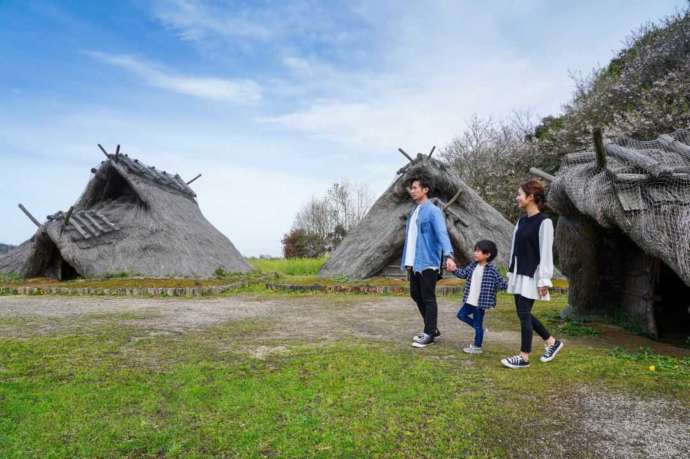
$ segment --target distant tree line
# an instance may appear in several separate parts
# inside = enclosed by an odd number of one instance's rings
[[[663,133],[690,127],[690,8],[686,8],[656,23],[650,23],[633,32],[625,43],[625,47],[604,67],[596,69],[588,76],[571,75],[575,84],[574,98],[563,106],[563,113],[557,116],[547,116],[537,123],[529,112],[517,112],[500,121],[489,118],[472,117],[464,130],[442,150],[442,157],[456,168],[462,179],[508,219],[514,222],[518,217],[514,197],[519,183],[527,178],[531,167],[536,167],[553,174],[559,169],[561,157],[568,153],[592,147],[592,129],[600,126],[608,137],[626,136],[641,140],[651,140]]]
[[[331,185],[323,197],[312,197],[310,201],[302,207],[296,216],[291,230],[282,237],[283,253],[286,258],[301,257],[319,257],[334,250],[352,228],[356,226],[365,215],[373,201],[369,188],[366,184],[354,185],[347,181]]]

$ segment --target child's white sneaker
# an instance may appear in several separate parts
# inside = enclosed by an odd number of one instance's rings
[[[470,345],[464,348],[463,349],[464,352],[470,354],[480,354],[483,352],[481,347],[478,347],[473,344],[470,344]]]

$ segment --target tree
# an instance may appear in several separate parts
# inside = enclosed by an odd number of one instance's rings
[[[530,136],[534,131],[533,116],[528,111],[516,112],[506,121],[498,122],[490,118],[483,119],[475,115],[470,120],[465,130],[441,151],[441,157],[455,168],[465,183],[476,191],[484,200],[495,208],[511,221],[516,221],[519,214],[514,198],[518,187],[529,175],[529,167],[542,165],[537,158],[533,157],[534,149],[530,141]]]
[[[326,250],[325,241],[318,235],[314,233],[310,233],[302,229],[297,228],[293,228],[290,232],[284,235],[281,241],[283,245],[284,258],[314,258],[322,256]]]
[[[349,230],[358,224],[365,215],[372,203],[371,193],[366,185],[353,185],[347,181],[331,185],[322,198],[313,197],[296,215],[291,232],[284,236],[283,243],[285,256],[302,256],[305,251],[313,253],[322,250],[314,256],[320,256],[329,251],[333,250],[343,239]],[[295,233],[296,229],[303,232]],[[300,253],[300,255],[291,255],[294,253]]]

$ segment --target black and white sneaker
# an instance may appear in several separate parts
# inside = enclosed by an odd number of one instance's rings
[[[503,365],[509,368],[514,369],[526,368],[530,366],[529,361],[523,359],[521,355],[517,355],[502,359],[501,362]]]
[[[423,337],[426,334],[423,332],[421,332],[419,333],[413,337],[413,341],[415,342],[419,342]],[[433,338],[438,338],[441,334],[439,330],[437,328],[436,330],[433,336],[435,337]]]
[[[553,360],[560,350],[564,347],[564,343],[562,341],[556,340],[554,344],[550,346],[546,346],[544,353],[540,358],[540,362],[548,362]]]
[[[423,334],[423,336],[418,340],[413,340],[412,346],[418,348],[424,348],[431,344],[433,344],[434,340],[433,336],[427,334]]]

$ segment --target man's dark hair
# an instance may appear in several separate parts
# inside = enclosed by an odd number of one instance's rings
[[[496,257],[498,253],[497,246],[493,241],[487,240],[481,240],[475,244],[474,249],[480,251],[485,254],[489,254],[488,262],[493,261]]]
[[[428,178],[422,175],[417,175],[419,176],[414,176],[409,179],[408,178],[407,184],[408,188],[412,186],[412,184],[416,181],[418,181],[421,188],[428,188],[429,190],[429,194],[431,193],[432,189],[430,181]]]

